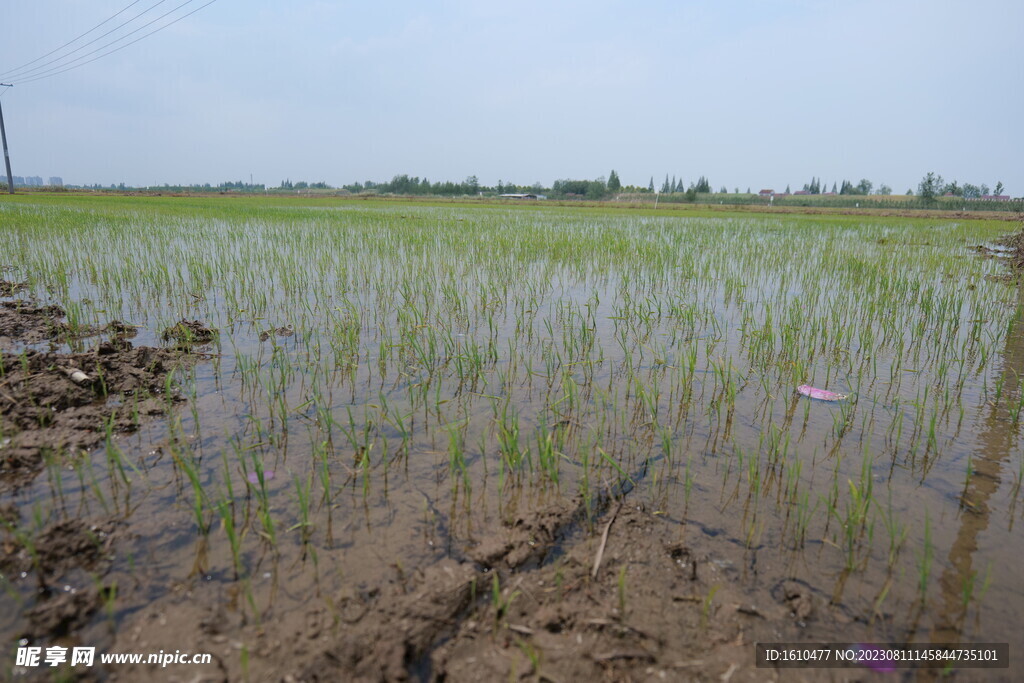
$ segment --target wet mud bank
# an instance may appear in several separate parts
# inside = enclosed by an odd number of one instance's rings
[[[155,416],[164,415],[182,400],[177,394],[173,373],[196,362],[192,349],[136,346],[129,340],[137,334],[134,327],[115,320],[101,327],[70,325],[61,306],[22,300],[0,302],[0,496],[0,574],[12,596],[18,592],[21,612],[17,634],[22,644],[53,645],[89,626],[117,594],[117,585],[104,579],[114,561],[119,540],[130,532],[122,515],[79,509],[76,514],[40,523],[38,509],[26,504],[19,492],[34,485],[34,480],[49,467],[70,485],[88,486],[82,478],[93,449],[103,444],[116,451],[118,435],[134,432]],[[19,285],[0,281],[0,295],[13,296],[23,288]],[[21,672],[21,677],[39,675],[48,680],[44,672]]]
[[[214,663],[189,670],[204,680],[326,681],[649,680],[761,681],[768,680],[863,680],[868,670],[774,670],[755,667],[755,642],[841,641],[871,642],[886,630],[804,582],[786,579],[783,567],[759,566],[759,553],[726,543],[694,526],[667,519],[626,498],[612,501],[594,521],[593,533],[573,533],[579,521],[575,507],[559,505],[510,521],[492,542],[466,547],[463,559],[450,558],[419,570],[388,567],[379,585],[339,591],[318,607],[267,616],[261,624],[243,624],[222,607],[202,607],[198,591],[187,602],[147,608],[119,633],[117,647],[152,650],[168,647],[212,653]],[[178,680],[175,675],[154,665],[112,670],[113,680]]]
[[[135,431],[146,417],[162,414],[179,399],[168,382],[169,374],[176,368],[194,360],[180,348],[167,349],[132,345],[135,329],[116,320],[101,328],[72,329],[65,321],[65,312],[57,305],[37,306],[30,302],[8,301],[0,305],[0,491],[14,489],[30,481],[51,457],[60,460],[76,457],[114,434]],[[87,352],[74,353],[58,351],[58,346],[102,335],[106,337]]]

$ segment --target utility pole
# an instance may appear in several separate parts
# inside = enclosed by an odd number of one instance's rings
[[[13,179],[10,162],[6,136],[3,119],[2,106],[0,106],[0,139],[2,139],[2,143],[7,176],[7,184],[9,194],[14,194],[14,190]],[[13,87],[13,85],[0,83],[1,87]]]

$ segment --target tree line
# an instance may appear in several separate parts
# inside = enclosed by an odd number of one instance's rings
[[[378,182],[370,180],[343,185],[340,189],[357,194],[363,193],[430,196],[471,196],[475,195],[498,196],[506,194],[542,195],[556,199],[604,200],[620,194],[654,194],[669,195],[666,200],[696,202],[698,195],[716,194],[707,177],[703,175],[686,185],[681,178],[667,174],[657,191],[653,175],[646,186],[624,185],[614,168],[609,174],[592,180],[567,178],[555,180],[549,188],[538,182],[527,185],[499,180],[495,186],[482,185],[474,174],[461,181],[434,181],[405,174],[394,175],[390,181]],[[1004,197],[1005,186],[1000,180],[991,192],[988,185],[945,181],[941,175],[928,171],[916,189],[908,189],[905,194],[927,202],[945,196],[973,199]],[[214,185],[204,184],[148,186],[149,190],[244,192],[324,190],[338,189],[323,181],[314,182],[285,180],[276,187],[267,188],[264,184],[228,181]],[[877,187],[867,178],[856,183],[846,180],[832,182],[831,189],[817,177],[813,177],[798,194],[805,195],[887,196],[892,194],[892,188],[883,183]],[[123,190],[143,189],[121,184],[107,186],[98,184],[66,187]],[[728,189],[722,185],[717,194],[729,194]],[[740,188],[735,187],[732,194],[741,195]],[[784,194],[793,194],[788,184]],[[751,188],[747,187],[746,194],[751,196]]]
[[[932,200],[941,196],[953,196],[968,199],[977,199],[990,195],[1001,196],[1005,190],[1002,181],[997,182],[994,191],[990,193],[989,188],[986,184],[975,185],[970,183],[959,184],[956,180],[947,183],[940,175],[933,172],[928,172],[918,185],[918,196],[925,200]],[[909,189],[907,194],[913,194]]]

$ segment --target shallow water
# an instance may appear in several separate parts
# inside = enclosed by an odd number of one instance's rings
[[[13,496],[27,529],[64,516],[113,515],[128,528],[104,581],[118,584],[116,601],[94,618],[82,637],[102,644],[143,606],[199,599],[219,603],[244,620],[268,620],[345,590],[370,591],[383,577],[466,554],[516,514],[581,494],[586,505],[629,478],[628,496],[680,525],[680,535],[705,534],[735,549],[734,580],[754,588],[792,577],[806,582],[856,618],[873,622],[881,639],[1024,643],[1013,629],[1024,600],[1015,572],[1024,544],[1015,528],[1024,462],[1018,431],[1024,358],[1018,291],[984,276],[1001,273],[999,261],[978,259],[966,246],[994,238],[1004,227],[974,223],[855,219],[645,217],[553,210],[389,206],[320,210],[210,206],[210,211],[143,203],[94,207],[81,198],[46,206],[2,205],[12,235],[0,252],[36,299],[77,306],[76,315],[98,325],[115,318],[142,326],[133,344],[161,345],[160,331],[180,319],[197,319],[221,331],[210,357],[178,379],[187,402],[174,414],[116,442],[133,465],[129,484],[110,475],[104,451],[92,455],[93,485],[81,485],[72,468],[58,481],[52,468]],[[6,577],[20,608],[0,615],[0,632],[15,637],[35,594],[31,577]],[[798,396],[794,388],[805,383],[850,395],[836,404]],[[218,505],[232,515],[241,536],[236,566]],[[202,489],[198,494],[178,462],[192,462]],[[249,482],[258,467],[275,473],[262,485]],[[293,336],[259,335],[290,324]],[[67,580],[84,584],[97,579],[82,572]]]

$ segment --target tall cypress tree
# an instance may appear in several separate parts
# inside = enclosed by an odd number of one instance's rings
[[[614,169],[612,169],[609,175],[607,183],[607,187],[609,191],[613,192],[617,192],[621,190],[621,183],[618,175]]]

